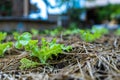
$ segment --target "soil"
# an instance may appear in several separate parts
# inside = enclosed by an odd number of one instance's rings
[[[21,70],[19,68],[20,64],[20,60],[25,57],[30,58],[32,58],[29,56],[29,52],[25,52],[24,50],[18,50],[14,48],[14,49],[11,48],[10,50],[6,52],[5,57],[0,58],[0,80],[119,80],[120,78],[120,37],[113,35],[106,35],[95,41],[96,42],[89,43],[82,41],[78,35],[67,35],[67,36],[57,37],[58,44],[59,43],[61,43],[66,45],[70,45],[74,48],[69,52],[66,52],[66,51],[58,56],[53,56],[53,57],[52,61],[50,58],[48,61],[49,64],[45,65],[42,64],[37,67],[29,69]],[[49,36],[44,36],[45,38],[49,40],[53,39],[53,37]],[[35,38],[40,40],[42,36],[38,36],[33,38],[35,39]],[[9,37],[9,40],[13,40],[13,39]]]

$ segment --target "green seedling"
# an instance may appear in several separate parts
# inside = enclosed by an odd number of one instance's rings
[[[41,43],[41,47],[39,48],[37,44],[38,41],[36,40],[31,40],[30,43],[25,46],[25,50],[29,51],[30,53],[31,51],[31,56],[37,57],[41,62],[45,64],[48,59],[53,57],[52,56],[52,55],[56,55],[57,57],[58,54],[63,52],[63,50],[69,51],[69,50],[73,48],[71,46],[67,46],[67,47],[62,44],[60,44],[56,43],[56,39],[54,39],[50,42],[47,41],[43,38],[42,37]]]
[[[30,33],[26,32],[20,35],[18,35],[18,34],[14,36],[14,39],[17,40],[15,44],[15,46],[18,50],[19,49],[23,47],[28,44],[32,37],[32,35]]]
[[[3,57],[5,52],[14,44],[11,42],[2,43],[2,41],[6,38],[7,34],[6,32],[0,32],[0,57]]]
[[[51,36],[56,36],[61,33],[62,28],[60,27],[57,28],[53,30],[45,30],[45,34],[47,34]]]
[[[94,28],[93,26],[91,32],[96,33],[101,35],[108,34],[109,33],[108,29],[107,29],[103,27],[98,28],[94,26]]]
[[[80,30],[80,36],[84,41],[88,42],[92,42],[96,40],[96,36],[93,36],[95,35],[90,32],[91,31],[86,30],[88,31],[82,30]]]
[[[92,30],[80,30],[80,35],[83,40],[87,42],[91,42],[95,41],[95,40],[100,38],[101,37],[105,34],[108,34],[108,29],[104,28],[101,28],[93,27]]]
[[[56,28],[55,30],[49,31],[50,30],[45,30],[45,33],[50,35],[53,36],[59,35],[58,34],[59,32]]]
[[[34,49],[34,48],[38,48],[38,44],[37,46],[38,42],[38,40],[30,40],[28,44],[24,46],[26,51],[30,51]]]
[[[67,47],[62,44],[60,44],[56,43],[56,39],[52,40],[51,42],[47,42],[43,37],[41,41],[42,45],[41,43],[41,47],[39,50],[37,46],[37,48],[35,48],[35,52],[33,49],[32,54],[32,56],[38,57],[41,62],[45,64],[48,59],[53,57],[51,56],[53,55],[57,56],[58,54],[63,52],[63,50],[65,50],[69,51],[71,48],[72,47],[68,46]]]
[[[17,40],[18,36],[20,36],[20,33],[18,32],[13,32],[12,35],[13,35],[15,40]]]
[[[0,32],[0,44],[2,41],[3,40],[6,38],[7,34],[6,32]]]
[[[40,32],[36,29],[31,29],[31,33],[35,36],[37,36],[39,33]]]
[[[22,71],[24,69],[33,68],[39,65],[39,63],[37,62],[35,62],[26,58],[23,58],[20,60],[21,66],[19,67]]]
[[[8,43],[3,43],[1,44],[0,42],[0,57],[3,57],[5,52],[11,47],[12,47],[13,43],[11,42],[6,42]]]
[[[108,29],[107,29],[103,27],[97,28],[98,27],[93,27],[91,31],[91,32],[95,34],[93,35],[97,38],[95,39],[98,39],[104,35],[109,33]]]
[[[76,29],[68,29],[63,32],[63,35],[71,35],[80,33],[80,29],[74,28]]]
[[[46,39],[44,38],[42,38],[41,43],[41,47],[38,47],[37,42],[38,44],[38,40],[30,40],[30,42],[26,45],[25,46],[25,50],[31,52],[31,54],[30,55],[39,59],[41,63],[46,64],[46,62],[48,59],[52,59],[52,57],[53,55],[58,56],[58,54],[63,52],[64,50],[69,52],[72,48],[71,46],[66,46],[62,44],[58,44],[56,41],[56,39],[54,39],[50,42],[46,41]],[[21,61],[22,65],[19,67],[22,69],[27,68],[31,68],[31,66],[35,67],[36,66],[39,64],[35,62],[34,64],[34,61],[30,61],[26,59],[22,59]]]
[[[120,28],[118,29],[114,32],[116,34],[114,35],[120,36]]]

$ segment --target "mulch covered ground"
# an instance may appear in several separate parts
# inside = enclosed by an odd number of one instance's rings
[[[48,61],[49,64],[45,65],[41,64],[41,65],[35,68],[30,69],[22,70],[19,69],[20,63],[19,61],[24,57],[30,58],[29,53],[24,51],[24,50],[11,49],[10,51],[6,53],[5,57],[1,58],[0,59],[0,80],[120,80],[120,37],[113,35],[106,35],[92,43],[88,43],[81,40],[79,36],[75,35],[67,36],[57,37],[58,42],[66,45],[70,45],[74,48],[68,53],[69,52],[65,52],[56,57],[57,56],[53,56],[53,59]],[[51,37],[45,37],[49,40],[53,38]]]

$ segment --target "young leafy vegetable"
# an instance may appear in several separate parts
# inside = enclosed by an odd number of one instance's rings
[[[101,27],[102,28],[93,27],[92,30],[80,30],[80,35],[83,40],[87,42],[91,42],[95,41],[95,40],[100,38],[101,37],[105,34],[108,34],[108,29]]]
[[[17,41],[16,40],[15,46],[18,50],[19,49],[23,47],[28,44],[32,37],[32,35],[30,33],[26,32],[21,35],[16,34],[14,37]]]
[[[73,34],[71,35],[76,34],[80,33],[80,29],[76,28],[74,29],[68,29],[63,32],[63,35],[70,35]]]
[[[37,62],[35,62],[26,58],[23,58],[19,61],[21,62],[21,66],[19,67],[21,70],[31,68],[38,66],[40,64]]]
[[[45,33],[51,36],[56,36],[61,33],[62,28],[60,27],[55,28],[57,29],[51,30],[45,30]]]
[[[30,40],[28,44],[24,46],[26,51],[30,51],[34,49],[34,48],[38,48],[38,44],[37,46],[38,40]]]
[[[39,34],[39,31],[36,29],[31,29],[31,33],[35,36]]]
[[[97,27],[93,26],[95,27],[92,27],[91,33],[92,32],[96,34],[96,33],[100,35],[108,34],[109,33],[108,29],[107,29],[103,27]]]
[[[7,51],[11,46],[12,48],[13,43],[11,42],[6,42],[8,43],[3,43],[1,44],[0,42],[0,57],[3,57],[6,50]]]
[[[80,33],[82,39],[87,42],[92,42],[96,40],[96,36],[93,36],[95,35],[90,32],[91,31],[86,30],[88,31],[81,30]]]
[[[115,35],[120,36],[120,28],[119,28],[115,31]]]
[[[52,58],[52,55],[56,55],[57,57],[58,54],[63,52],[63,50],[69,51],[71,48],[72,50],[71,46],[67,46],[67,47],[62,44],[60,44],[56,43],[56,39],[54,39],[50,42],[48,42],[43,38],[42,37],[41,43],[41,47],[39,48],[37,44],[38,42],[38,40],[30,40],[29,44],[25,45],[25,49],[26,51],[30,51],[31,52],[31,56],[35,56],[35,57],[39,58],[39,59],[42,63],[46,63],[46,61],[50,58]]]
[[[46,41],[46,39],[44,38],[42,38],[41,43],[41,47],[38,47],[37,42],[38,44],[38,40],[30,40],[30,42],[26,45],[24,46],[26,51],[27,51],[31,52],[31,56],[36,57],[40,60],[41,63],[46,64],[46,61],[50,58],[52,58],[52,54],[53,55],[57,56],[58,54],[63,52],[64,50],[68,51],[73,48],[71,46],[67,46],[67,47],[62,44],[60,44],[56,43],[56,39],[54,39],[50,42]],[[24,59],[20,59],[22,60],[20,61],[22,65],[21,64],[20,69],[23,69],[35,67],[38,65],[39,65],[39,63],[29,60],[25,58],[22,58]]]
[[[6,38],[7,34],[6,32],[0,32],[0,57],[3,57],[5,52],[11,47],[12,47],[13,43],[11,42],[2,43],[2,39],[3,40]]]
[[[62,44],[60,44],[56,43],[56,39],[52,40],[51,42],[47,42],[43,37],[41,41],[42,45],[41,43],[41,48],[39,49],[37,48],[32,51],[32,56],[38,57],[39,59],[42,63],[46,63],[46,61],[50,58],[52,58],[52,54],[53,55],[57,56],[58,54],[63,52],[63,50],[67,50],[68,51],[72,48],[69,46],[66,47]]]
[[[30,33],[26,32],[20,35],[18,33],[16,34],[15,32],[14,37],[16,40],[17,40],[15,44],[15,47],[18,49],[24,48],[25,50],[31,53],[30,56],[37,57],[40,61],[41,63],[46,64],[46,61],[50,58],[52,58],[52,54],[53,55],[57,56],[58,54],[63,52],[64,50],[66,51],[68,51],[73,48],[70,46],[66,46],[62,44],[58,44],[56,41],[56,39],[54,39],[50,42],[46,41],[45,37],[44,39],[43,37],[41,41],[41,45],[39,48],[38,44],[38,40],[31,40],[32,36]],[[39,63],[37,63],[33,61],[31,61],[27,59],[24,58],[22,59],[21,60],[22,65],[20,67],[21,69],[33,67],[37,65]]]
[[[80,33],[80,29],[78,28],[76,23],[71,23],[68,29],[65,29],[64,33],[63,31],[63,35],[68,35],[79,34]]]
[[[7,35],[7,33],[5,32],[0,32],[0,44],[1,42],[1,41],[5,39]]]
[[[13,32],[12,35],[13,35],[15,40],[17,40],[18,36],[20,36],[20,33],[16,32]]]

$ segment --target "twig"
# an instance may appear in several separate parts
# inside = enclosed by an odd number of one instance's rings
[[[105,58],[101,56],[101,57],[98,58],[101,59],[103,61],[112,68],[117,72],[120,73],[120,70],[119,70],[115,67],[110,64]]]
[[[93,72],[89,61],[87,61],[88,69],[90,75],[92,79],[92,80],[96,80],[95,79],[93,75]]]
[[[114,41],[113,45],[115,46],[113,47],[117,47],[117,37]]]
[[[88,51],[85,45],[83,43],[83,47],[85,50],[86,54],[88,54]]]
[[[78,67],[79,65],[80,72],[82,76],[82,80],[85,80],[85,78],[82,68],[81,69],[81,65],[78,60],[77,58]]]

